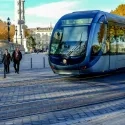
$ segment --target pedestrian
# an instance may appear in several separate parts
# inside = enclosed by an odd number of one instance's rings
[[[14,51],[12,55],[12,59],[14,63],[15,74],[16,73],[18,73],[19,74],[20,62],[22,58],[22,54],[19,49],[18,46]]]
[[[4,69],[6,73],[10,73],[10,67],[9,67],[11,59],[10,52],[9,54],[8,49],[5,49],[5,52],[3,56],[2,62],[4,65]]]

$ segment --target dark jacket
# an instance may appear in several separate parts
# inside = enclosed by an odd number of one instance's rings
[[[12,55],[12,59],[14,62],[17,61],[21,61],[22,57],[22,54],[19,50],[18,53],[18,58],[16,58],[16,51],[14,51]]]
[[[2,63],[7,64],[5,65],[9,65],[11,60],[11,57],[9,52],[6,56],[6,54],[3,55]]]

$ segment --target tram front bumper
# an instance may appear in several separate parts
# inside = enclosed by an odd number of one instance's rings
[[[78,65],[76,65],[72,66],[74,65],[62,66],[52,64],[50,65],[52,70],[53,70],[54,73],[59,74],[77,74],[78,76],[79,72],[79,68]]]
[[[57,70],[53,69],[53,72],[57,74],[68,75],[76,75],[74,74],[79,75],[79,70]]]

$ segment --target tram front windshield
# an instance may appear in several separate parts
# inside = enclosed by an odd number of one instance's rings
[[[55,54],[59,55],[59,54],[63,55],[74,56],[78,56],[84,54],[86,49],[86,44],[88,39],[89,29],[90,24],[90,20],[76,19],[78,20],[63,20],[54,32],[52,38],[50,50],[50,54]],[[85,21],[89,21],[89,23],[86,24]]]

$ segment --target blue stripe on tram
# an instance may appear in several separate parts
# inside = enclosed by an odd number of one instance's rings
[[[89,68],[95,65],[101,57],[103,53],[100,49],[100,53],[99,51],[98,55],[96,55],[92,61],[87,65],[87,68]]]

